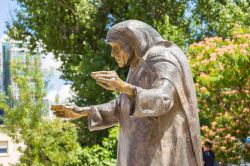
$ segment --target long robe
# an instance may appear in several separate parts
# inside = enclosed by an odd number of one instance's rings
[[[110,127],[118,123],[120,124],[118,146],[118,166],[202,166],[199,122],[197,104],[192,77],[187,58],[177,46],[173,44],[169,45],[163,42],[159,42],[146,51],[142,59],[135,67],[130,68],[128,76],[126,81],[136,87],[136,94],[134,98],[129,98],[126,94],[121,94],[118,99],[100,105],[92,106],[92,111],[89,117],[89,130],[98,130]]]

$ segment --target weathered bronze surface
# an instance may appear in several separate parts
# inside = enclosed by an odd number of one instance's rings
[[[130,66],[129,72],[126,82],[121,80],[115,71],[105,71],[93,72],[91,75],[99,85],[109,90],[115,90],[121,92],[120,96],[116,99],[104,104],[87,107],[67,106],[53,106],[52,109],[57,116],[69,118],[78,118],[82,116],[88,116],[90,130],[98,130],[107,128],[119,123],[120,125],[118,149],[118,165],[123,166],[132,166],[136,165],[141,166],[202,166],[200,131],[196,96],[190,68],[187,57],[184,54],[176,45],[163,39],[157,31],[150,26],[140,21],[133,20],[129,20],[114,25],[109,31],[107,37],[107,42],[112,46],[112,55],[118,63],[119,67]]]

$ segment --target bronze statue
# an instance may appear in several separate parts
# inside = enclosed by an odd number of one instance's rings
[[[91,75],[99,85],[108,90],[113,90],[121,92],[120,96],[116,99],[104,104],[87,107],[67,106],[53,106],[52,109],[57,116],[69,118],[78,118],[82,116],[88,116],[89,126],[90,131],[108,128],[118,123],[120,123],[118,147],[118,165],[123,166],[132,166],[136,165],[141,166],[201,166],[202,164],[199,121],[197,103],[194,86],[190,69],[187,58],[181,50],[174,44],[164,40],[158,32],[150,26],[140,21],[132,20],[128,20],[114,25],[109,31],[107,35],[107,43],[111,45],[112,49],[112,55],[118,63],[119,67],[130,66],[129,73],[125,82],[119,78],[115,71],[103,71],[93,72]]]

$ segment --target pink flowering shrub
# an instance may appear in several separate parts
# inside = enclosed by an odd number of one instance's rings
[[[214,143],[213,150],[215,151],[217,159],[225,163],[230,162],[237,163],[242,156],[246,159],[250,158],[249,148],[245,147],[244,141],[247,136],[250,136],[250,27],[244,28],[237,26],[234,30],[230,39],[224,39],[217,37],[205,38],[202,42],[191,44],[188,50],[188,54],[194,78],[200,112],[202,136],[207,139],[209,139]]]

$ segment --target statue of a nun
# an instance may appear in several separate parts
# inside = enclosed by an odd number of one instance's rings
[[[112,26],[107,35],[106,42],[112,46],[112,55],[115,59],[120,67],[130,66],[126,82],[120,79],[115,71],[101,71],[90,73],[99,85],[109,90],[113,90],[121,92],[120,96],[116,99],[104,104],[86,107],[68,106],[51,106],[57,116],[69,118],[77,118],[88,115],[89,127],[90,131],[104,129],[119,123],[118,158],[118,166],[202,166],[200,132],[197,102],[194,85],[188,60],[179,47],[174,44],[163,39],[159,33],[153,28],[145,23],[135,20],[127,20]]]

